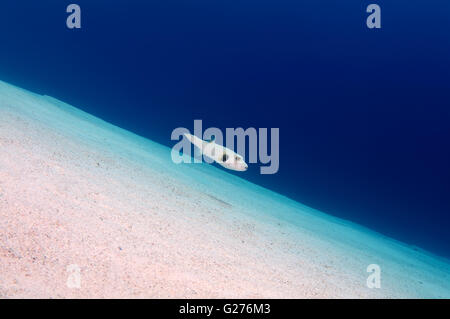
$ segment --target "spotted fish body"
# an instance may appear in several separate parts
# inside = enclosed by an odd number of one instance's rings
[[[230,149],[225,147],[221,145],[216,144],[215,141],[205,141],[191,134],[185,133],[184,136],[193,144],[202,151],[202,154],[213,160],[222,166],[228,169],[236,171],[246,171],[248,168],[248,166],[245,162],[242,156],[236,153]]]

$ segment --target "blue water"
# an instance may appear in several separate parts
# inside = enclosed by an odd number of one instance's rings
[[[193,129],[193,119],[202,119],[204,127],[280,127],[280,171],[274,175],[260,175],[258,164],[238,175],[324,212],[359,223],[384,234],[450,258],[450,4],[447,0],[419,1],[318,1],[206,0],[122,1],[62,0],[43,1],[4,0],[0,6],[0,78],[15,85],[56,97],[115,124],[171,147],[170,134],[174,128],[181,126]],[[70,30],[65,27],[65,7],[73,1],[82,7],[82,30]],[[365,8],[370,3],[378,3],[382,9],[382,30],[369,30],[365,25]]]

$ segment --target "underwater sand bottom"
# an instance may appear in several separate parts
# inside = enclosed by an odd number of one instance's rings
[[[180,177],[163,169],[170,157],[154,156],[154,168],[130,157],[116,132],[109,132],[100,126],[94,130],[87,120],[73,115],[68,111],[48,106],[36,96],[0,82],[0,298],[321,298],[334,297],[347,298],[416,297],[422,294],[406,280],[400,284],[388,282],[385,289],[369,289],[366,285],[365,259],[360,262],[350,243],[342,249],[332,249],[334,243],[318,246],[324,240],[315,239],[313,232],[301,234],[294,226],[272,218],[258,218],[224,199],[191,186]],[[71,283],[74,268],[80,270],[80,286],[75,288]],[[427,272],[425,278],[431,278],[428,292],[433,291],[434,277]],[[136,149],[134,157],[149,151]],[[353,262],[356,268],[346,267]]]
[[[80,297],[94,298],[151,297],[163,298],[254,297],[323,297],[336,295],[336,287],[330,288],[325,274],[319,279],[313,274],[318,272],[310,262],[296,259],[283,252],[287,249],[271,242],[270,236],[255,239],[251,231],[255,224],[254,220],[231,223],[219,211],[197,210],[191,199],[181,198],[173,202],[176,197],[168,185],[161,186],[161,191],[147,190],[142,177],[138,180],[139,168],[127,163],[116,162],[111,158],[27,122],[16,115],[2,112],[0,174],[0,228],[1,234],[0,259],[0,298],[43,298]],[[68,288],[67,281],[70,275],[69,265],[77,265],[81,271],[80,288]]]

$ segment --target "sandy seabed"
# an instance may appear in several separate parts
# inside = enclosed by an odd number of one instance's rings
[[[0,298],[435,298],[450,297],[450,265],[448,261],[393,240],[354,224],[329,216],[206,164],[175,164],[171,161],[170,149],[116,127],[55,99],[26,91],[0,81]],[[378,264],[381,270],[381,289],[369,289],[366,284],[369,264]],[[79,279],[79,285],[73,286],[74,268]]]

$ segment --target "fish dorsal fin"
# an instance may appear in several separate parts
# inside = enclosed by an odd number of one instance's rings
[[[204,140],[208,143],[214,143],[215,141],[215,137],[213,134],[209,140]]]

